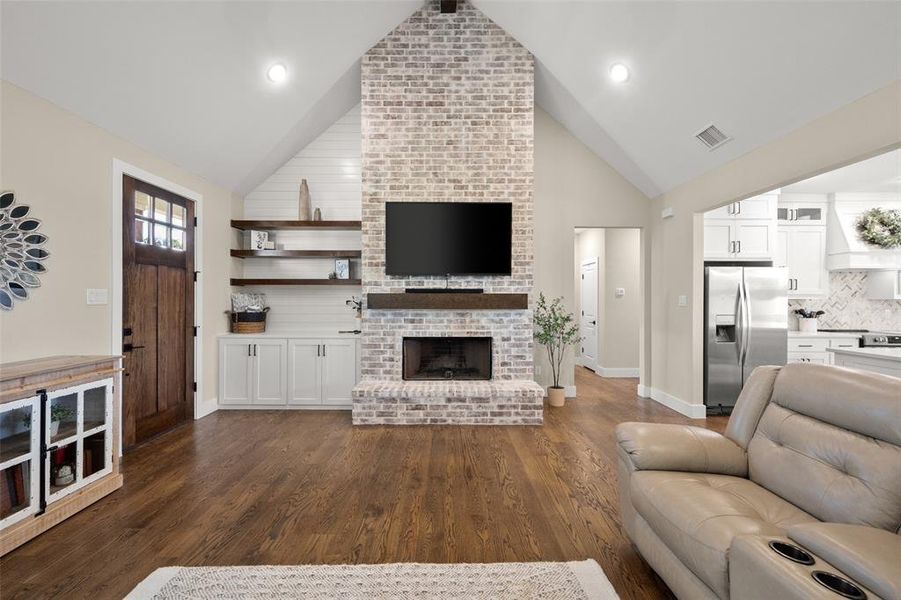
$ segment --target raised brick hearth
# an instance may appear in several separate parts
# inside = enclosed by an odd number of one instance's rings
[[[533,93],[534,69],[532,54],[468,2],[460,2],[457,13],[440,15],[437,0],[432,0],[369,50],[362,59],[363,297],[371,293],[401,293],[408,288],[445,287],[445,278],[386,276],[385,271],[385,203],[389,201],[448,202],[511,202],[513,210],[512,275],[500,277],[451,277],[449,287],[483,289],[487,293],[532,294]],[[357,424],[541,424],[544,392],[533,380],[533,350],[531,309],[475,310],[369,309],[364,308],[361,345],[361,382],[354,390],[353,422]],[[404,381],[402,370],[403,337],[432,337],[437,336],[492,337],[492,381]]]

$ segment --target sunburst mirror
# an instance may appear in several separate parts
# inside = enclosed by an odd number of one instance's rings
[[[15,205],[15,193],[8,191],[0,193],[0,309],[12,310],[15,302],[25,300],[29,297],[29,289],[39,287],[41,283],[39,276],[46,272],[45,260],[50,254],[44,247],[48,239],[46,235],[38,232],[42,221],[29,216],[30,207],[26,205]]]

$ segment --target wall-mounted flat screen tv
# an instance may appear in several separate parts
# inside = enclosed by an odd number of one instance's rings
[[[454,275],[509,275],[511,271],[512,224],[512,203],[450,202],[387,202],[386,207],[386,274],[399,276]]]

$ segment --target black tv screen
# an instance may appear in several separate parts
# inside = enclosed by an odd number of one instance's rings
[[[511,271],[512,221],[512,203],[440,202],[387,202],[386,207],[386,274],[402,276],[447,275],[509,275]]]

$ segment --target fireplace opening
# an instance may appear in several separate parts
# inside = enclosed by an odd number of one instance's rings
[[[488,337],[404,337],[403,342],[403,380],[490,380],[492,375],[492,339]]]

